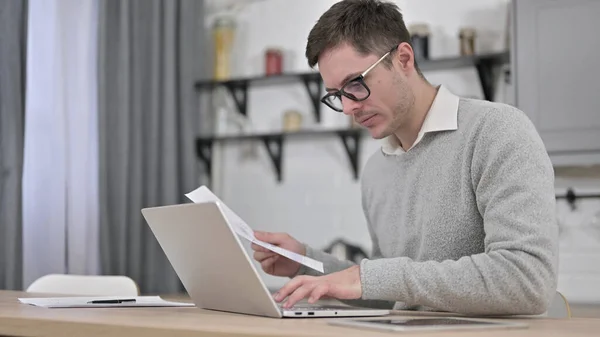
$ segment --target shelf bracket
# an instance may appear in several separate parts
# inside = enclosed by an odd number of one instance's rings
[[[229,91],[235,103],[238,110],[242,115],[247,116],[247,112],[248,82],[249,81],[242,80],[238,81],[234,81],[228,82],[224,84]]]
[[[204,163],[207,175],[209,177],[209,181],[212,174],[212,149],[213,141],[209,139],[198,139],[196,143],[196,150],[198,158]]]
[[[495,91],[496,87],[496,77],[494,73],[495,69],[498,64],[492,59],[477,59],[475,64],[485,100],[492,101],[494,100]]]
[[[273,135],[271,136],[260,136],[265,146],[271,160],[276,173],[278,183],[282,181],[282,165],[283,143],[283,135]]]
[[[360,150],[360,130],[355,131],[351,130],[349,131],[339,131],[338,134],[343,144],[349,159],[354,177],[355,181],[359,179],[359,175],[358,162]]]
[[[319,123],[321,120],[321,107],[322,105],[320,100],[321,98],[320,96],[323,88],[323,84],[320,78],[312,74],[310,75],[302,75],[303,82],[307,90],[309,96],[313,105],[315,117],[316,122]]]

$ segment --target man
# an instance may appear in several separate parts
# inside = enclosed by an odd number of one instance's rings
[[[543,144],[530,120],[518,109],[502,104],[456,97],[443,86],[435,87],[428,83],[418,70],[402,15],[394,4],[371,0],[346,0],[334,4],[315,24],[308,37],[306,56],[311,67],[317,64],[328,92],[322,101],[334,110],[350,115],[371,133],[373,138],[382,140],[382,148],[369,158],[361,180],[362,204],[373,243],[373,256],[357,265],[349,261],[339,261],[332,256],[304,245],[286,234],[256,232],[257,238],[324,262],[325,275],[320,275],[292,261],[256,246],[254,256],[268,274],[292,278],[274,297],[288,308],[306,297],[312,303],[322,297],[332,297],[358,305],[402,309],[447,311],[468,314],[539,314],[545,312],[556,291],[558,226],[555,217],[554,179],[552,166]]]

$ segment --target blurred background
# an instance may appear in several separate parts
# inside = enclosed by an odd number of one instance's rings
[[[328,249],[341,257],[357,259],[370,254],[371,245],[360,201],[360,170],[381,143],[355,127],[347,117],[329,109],[318,101],[324,91],[317,71],[308,67],[304,54],[307,35],[319,16],[337,1],[325,0],[0,0],[0,289],[25,289],[36,279],[49,273],[127,275],[135,280],[143,293],[173,294],[185,291],[140,214],[140,208],[189,202],[183,195],[205,184],[254,229],[288,233],[315,248]],[[600,2],[592,0],[396,0],[410,29],[419,64],[430,83],[443,84],[457,95],[493,100],[517,106],[530,116],[540,133],[555,166],[557,207],[561,230],[559,291],[580,308],[600,306],[600,153],[600,67],[596,64],[600,54],[599,26]],[[288,280],[260,273],[269,288],[276,289]]]

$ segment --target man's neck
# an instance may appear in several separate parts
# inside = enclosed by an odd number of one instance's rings
[[[406,151],[411,148],[417,138],[424,121],[437,93],[437,88],[424,81],[414,88],[415,103],[408,115],[408,120],[393,134],[397,137],[402,148]]]

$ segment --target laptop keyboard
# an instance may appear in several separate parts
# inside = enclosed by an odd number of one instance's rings
[[[280,307],[282,310],[293,311],[320,311],[347,310],[352,309],[352,307],[344,306],[334,306],[330,305],[316,306],[302,305],[298,305],[287,309]]]

